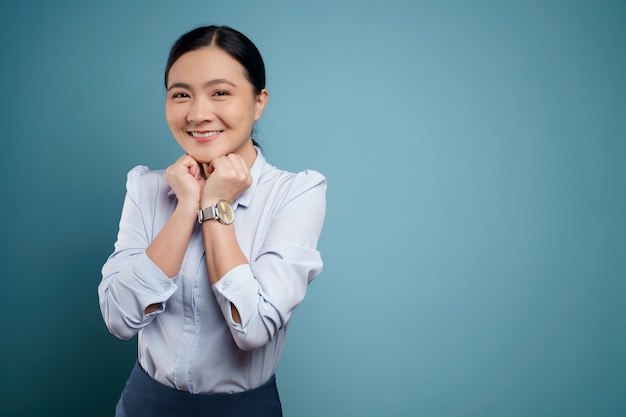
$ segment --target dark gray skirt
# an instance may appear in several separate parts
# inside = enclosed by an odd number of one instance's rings
[[[116,408],[116,417],[183,417],[276,417],[282,417],[282,410],[274,375],[260,387],[239,393],[229,394],[196,394],[177,390],[162,384],[149,376],[137,362],[134,367],[127,381]]]

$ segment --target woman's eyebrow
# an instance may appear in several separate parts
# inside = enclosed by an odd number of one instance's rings
[[[228,84],[234,87],[237,87],[234,83],[228,80],[223,78],[218,78],[220,79],[215,79],[207,81],[203,85],[204,88],[210,87],[219,84]],[[189,84],[181,82],[177,82],[170,85],[167,89],[167,91],[169,91],[174,88],[192,89],[191,88]]]

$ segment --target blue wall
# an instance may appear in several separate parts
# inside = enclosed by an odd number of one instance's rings
[[[24,1],[0,6],[2,60],[0,100],[2,205],[0,314],[3,318],[1,414],[8,416],[61,415],[110,416],[135,356],[135,341],[119,341],[107,332],[100,316],[96,292],[102,264],[112,249],[123,198],[125,174],[135,164],[164,168],[181,154],[163,119],[162,71],[169,46],[181,33],[203,23],[229,24],[251,36],[266,58],[271,99],[257,136],[269,161],[287,170],[316,169],[328,176],[328,215],[320,245],[326,266],[294,318],[278,377],[286,416],[626,416],[626,53],[626,3],[622,1],[330,1],[143,1]]]

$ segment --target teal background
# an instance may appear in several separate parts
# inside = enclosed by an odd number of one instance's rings
[[[626,80],[626,1],[329,1],[22,1],[0,5],[1,85],[0,100],[2,215],[0,315],[3,319],[1,414],[5,416],[69,415],[110,416],[135,358],[136,340],[120,341],[107,332],[98,309],[97,290],[102,265],[113,247],[123,198],[126,172],[137,163],[163,169],[181,154],[164,121],[162,72],[169,47],[180,34],[200,24],[228,24],[244,32],[257,44],[266,61],[271,102],[257,132],[267,160],[288,170],[317,169],[328,177],[328,212],[320,244],[326,266],[295,315],[277,377],[286,416],[626,416]]]

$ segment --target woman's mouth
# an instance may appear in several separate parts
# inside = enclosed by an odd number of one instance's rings
[[[204,143],[212,140],[216,138],[219,134],[223,132],[224,131],[218,130],[214,130],[216,131],[188,131],[187,133],[197,142]]]

